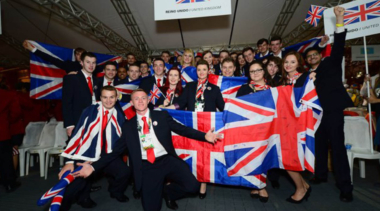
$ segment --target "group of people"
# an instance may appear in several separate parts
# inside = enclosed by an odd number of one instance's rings
[[[303,55],[295,51],[286,52],[282,51],[281,37],[274,37],[269,41],[263,38],[257,42],[258,52],[251,48],[245,48],[241,53],[229,52],[223,49],[219,54],[219,63],[215,63],[215,55],[210,51],[206,51],[196,59],[191,49],[185,49],[182,56],[172,59],[169,51],[162,52],[161,58],[156,58],[152,63],[153,74],[151,75],[148,62],[137,63],[134,54],[127,54],[127,65],[117,67],[121,60],[97,66],[95,55],[80,48],[75,50],[76,61],[61,61],[39,50],[28,42],[24,41],[24,47],[38,56],[64,70],[68,73],[63,79],[62,98],[62,106],[64,126],[70,139],[64,152],[65,164],[59,175],[60,179],[66,171],[73,171],[76,166],[82,166],[81,170],[74,173],[75,179],[68,187],[62,201],[61,210],[69,210],[74,201],[86,208],[96,207],[96,203],[89,197],[95,176],[104,174],[108,177],[110,197],[122,202],[127,202],[128,198],[124,193],[128,185],[129,178],[133,177],[133,189],[141,198],[144,210],[160,210],[163,197],[169,209],[177,209],[176,200],[190,193],[197,194],[203,200],[206,196],[206,183],[201,184],[195,179],[186,163],[179,158],[173,147],[171,132],[200,141],[215,143],[221,136],[211,131],[198,131],[179,124],[165,111],[153,110],[149,102],[148,94],[156,85],[163,94],[156,103],[155,107],[184,110],[197,112],[208,111],[223,111],[225,104],[219,87],[209,83],[208,77],[211,73],[228,77],[245,76],[249,79],[238,91],[236,97],[252,94],[278,86],[302,87],[308,78],[314,81],[317,93],[323,109],[323,118],[315,136],[315,177],[309,181],[315,185],[328,180],[327,158],[328,143],[331,144],[334,168],[337,185],[341,192],[340,197],[342,201],[349,202],[353,200],[350,173],[344,141],[343,125],[344,127],[343,110],[351,106],[352,102],[346,92],[341,81],[341,62],[343,58],[346,32],[343,23],[344,8],[335,6],[336,25],[335,42],[330,56],[322,59],[321,49],[328,40],[326,35],[318,48],[309,48]],[[299,172],[287,171],[297,189],[286,201],[298,204],[309,198],[312,189]],[[120,94],[114,86],[137,80],[142,77],[141,85],[129,95]],[[196,68],[198,80],[182,86],[181,73],[187,66]],[[123,113],[118,101],[130,102],[137,114],[127,121],[122,117]],[[269,195],[265,188],[251,191],[250,195],[264,203],[268,201]],[[268,172],[268,178],[274,188],[281,186],[278,181],[281,169],[273,169]],[[129,166],[121,159],[124,154],[128,154]],[[171,69],[165,68],[168,63],[173,64]],[[305,63],[309,66],[309,71],[304,68]],[[96,77],[102,71],[104,76]]]

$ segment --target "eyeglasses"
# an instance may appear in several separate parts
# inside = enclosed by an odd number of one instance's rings
[[[255,74],[260,73],[264,70],[262,69],[258,69],[256,70],[248,71],[252,74]]]
[[[312,54],[307,56],[308,59],[316,56],[320,54],[318,53],[314,53]]]

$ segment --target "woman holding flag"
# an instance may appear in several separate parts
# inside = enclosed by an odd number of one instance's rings
[[[156,104],[157,105],[161,108],[163,108],[177,103],[180,95],[182,94],[183,89],[182,87],[181,74],[180,70],[176,67],[172,67],[168,72],[167,75],[168,81],[167,79],[163,87],[161,89],[163,94],[158,100]]]

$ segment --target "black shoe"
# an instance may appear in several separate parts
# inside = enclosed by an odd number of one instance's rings
[[[259,192],[255,193],[252,193],[251,191],[250,196],[250,197],[256,199],[260,197]]]
[[[274,189],[279,189],[280,185],[281,184],[277,181],[271,181],[271,184]]]
[[[92,186],[90,190],[91,192],[95,192],[100,190],[101,188],[101,186]]]
[[[347,193],[341,192],[340,195],[340,200],[343,202],[351,202],[353,201],[353,197],[352,192],[345,192]]]
[[[304,200],[307,201],[308,201],[308,199],[310,196],[312,190],[310,186],[307,190],[307,191],[303,197],[303,198],[299,200],[295,200],[291,197],[292,195],[288,198],[285,200],[287,201],[294,204],[301,204]]]
[[[77,203],[79,205],[83,208],[93,208],[97,206],[97,204],[90,198],[88,198],[82,201]]]
[[[202,199],[206,198],[206,194],[208,193],[204,192],[206,193],[199,193],[199,198]]]
[[[118,201],[124,203],[124,202],[128,202],[129,200],[129,198],[125,195],[124,194],[119,196],[116,196],[112,194],[110,194],[111,198],[114,198]]]
[[[133,197],[136,199],[140,199],[141,197],[140,193],[137,191],[133,191]]]
[[[262,196],[259,195],[259,201],[263,203],[267,203],[269,199],[269,196],[266,197]]]
[[[15,191],[19,186],[20,188],[21,184],[20,182],[14,182],[14,183],[10,185],[6,185],[5,188],[7,193],[8,193]]]
[[[178,209],[178,206],[176,202],[174,201],[176,200],[172,200],[165,198],[166,205],[169,209],[176,210]]]
[[[315,184],[326,183],[327,181],[327,179],[322,179],[315,177],[309,180],[309,182],[313,184]]]

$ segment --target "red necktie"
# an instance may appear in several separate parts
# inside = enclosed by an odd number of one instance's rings
[[[93,95],[93,88],[92,84],[91,77],[87,77],[89,90],[90,90],[91,96]]]
[[[109,111],[107,110],[106,109],[104,116],[103,115],[102,126],[102,140],[101,147],[103,147],[103,144],[104,142],[107,148],[106,142],[107,141],[103,140],[106,127],[107,126],[108,118]]]
[[[154,148],[150,148],[146,150],[147,154],[147,160],[151,163],[153,164],[155,160]],[[142,120],[144,124],[143,127],[143,134],[149,134],[149,126],[146,120],[146,119],[145,115],[143,118],[142,116]]]
[[[161,82],[160,84],[161,79],[157,79],[157,87],[161,87]]]
[[[108,82],[108,86],[110,86],[112,82],[108,81],[107,84]]]

